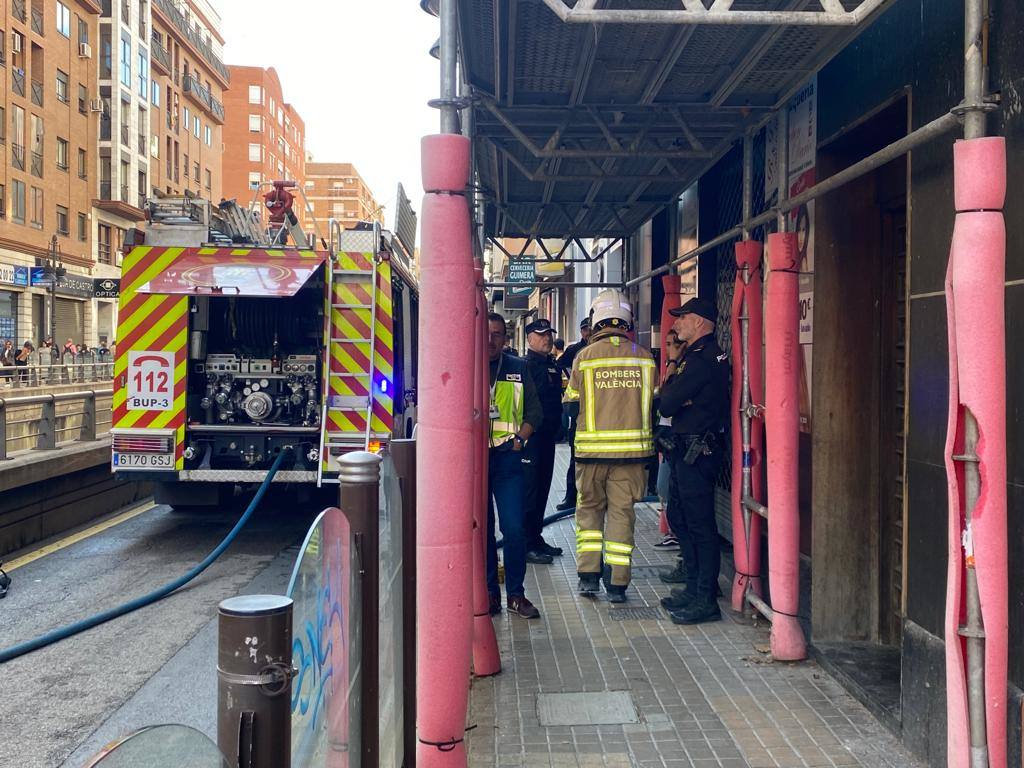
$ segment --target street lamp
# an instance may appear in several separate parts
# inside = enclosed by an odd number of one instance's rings
[[[44,275],[48,287],[49,323],[50,337],[53,343],[53,352],[57,353],[56,312],[56,295],[57,281],[65,276],[67,271],[63,264],[57,235],[53,235],[46,258],[46,263],[44,267]]]

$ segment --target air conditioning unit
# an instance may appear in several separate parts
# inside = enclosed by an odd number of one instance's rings
[[[12,51],[15,53],[22,53],[22,37],[19,33],[14,33],[12,39]]]
[[[104,105],[102,99],[94,99],[90,101],[90,111],[96,113],[102,113],[104,110]]]
[[[79,56],[82,58],[92,58],[92,51],[90,43],[80,43],[79,48]]]

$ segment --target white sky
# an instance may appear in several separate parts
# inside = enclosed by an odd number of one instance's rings
[[[415,0],[292,0],[282,3],[269,0],[213,0],[223,19],[226,64],[274,67],[279,74],[286,101],[293,104],[305,122],[307,147],[316,162],[353,162],[383,206],[386,224],[393,225],[397,184],[401,181],[416,211],[420,211],[422,194],[419,160],[420,137],[438,132],[439,114],[425,103],[438,95],[439,64],[427,53],[440,34],[438,20],[422,11]]]

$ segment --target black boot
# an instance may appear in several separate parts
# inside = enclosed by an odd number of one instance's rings
[[[670,570],[664,570],[659,575],[660,580],[664,583],[669,584],[685,584],[687,580],[687,574],[682,559],[677,559],[675,567]]]
[[[560,512],[575,508],[576,504],[575,500],[564,500],[556,505],[556,510]]]
[[[625,603],[627,600],[626,591],[628,586],[622,585],[614,585],[606,583],[605,589],[610,603]]]
[[[690,605],[670,614],[673,623],[684,625],[690,625],[721,620],[721,613],[717,600],[706,598],[697,598]]]
[[[580,594],[591,596],[600,593],[600,574],[594,573],[579,573],[579,583],[578,590]]]
[[[695,598],[692,592],[684,588],[673,588],[670,596],[661,598],[660,604],[670,612],[675,612],[687,607],[694,602]]]

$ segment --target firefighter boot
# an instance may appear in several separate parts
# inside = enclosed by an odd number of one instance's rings
[[[600,592],[600,574],[594,573],[579,573],[579,583],[578,590],[581,595],[594,596]]]
[[[606,590],[609,603],[625,603],[627,600],[626,591],[628,586],[622,585],[613,585],[606,582]]]

